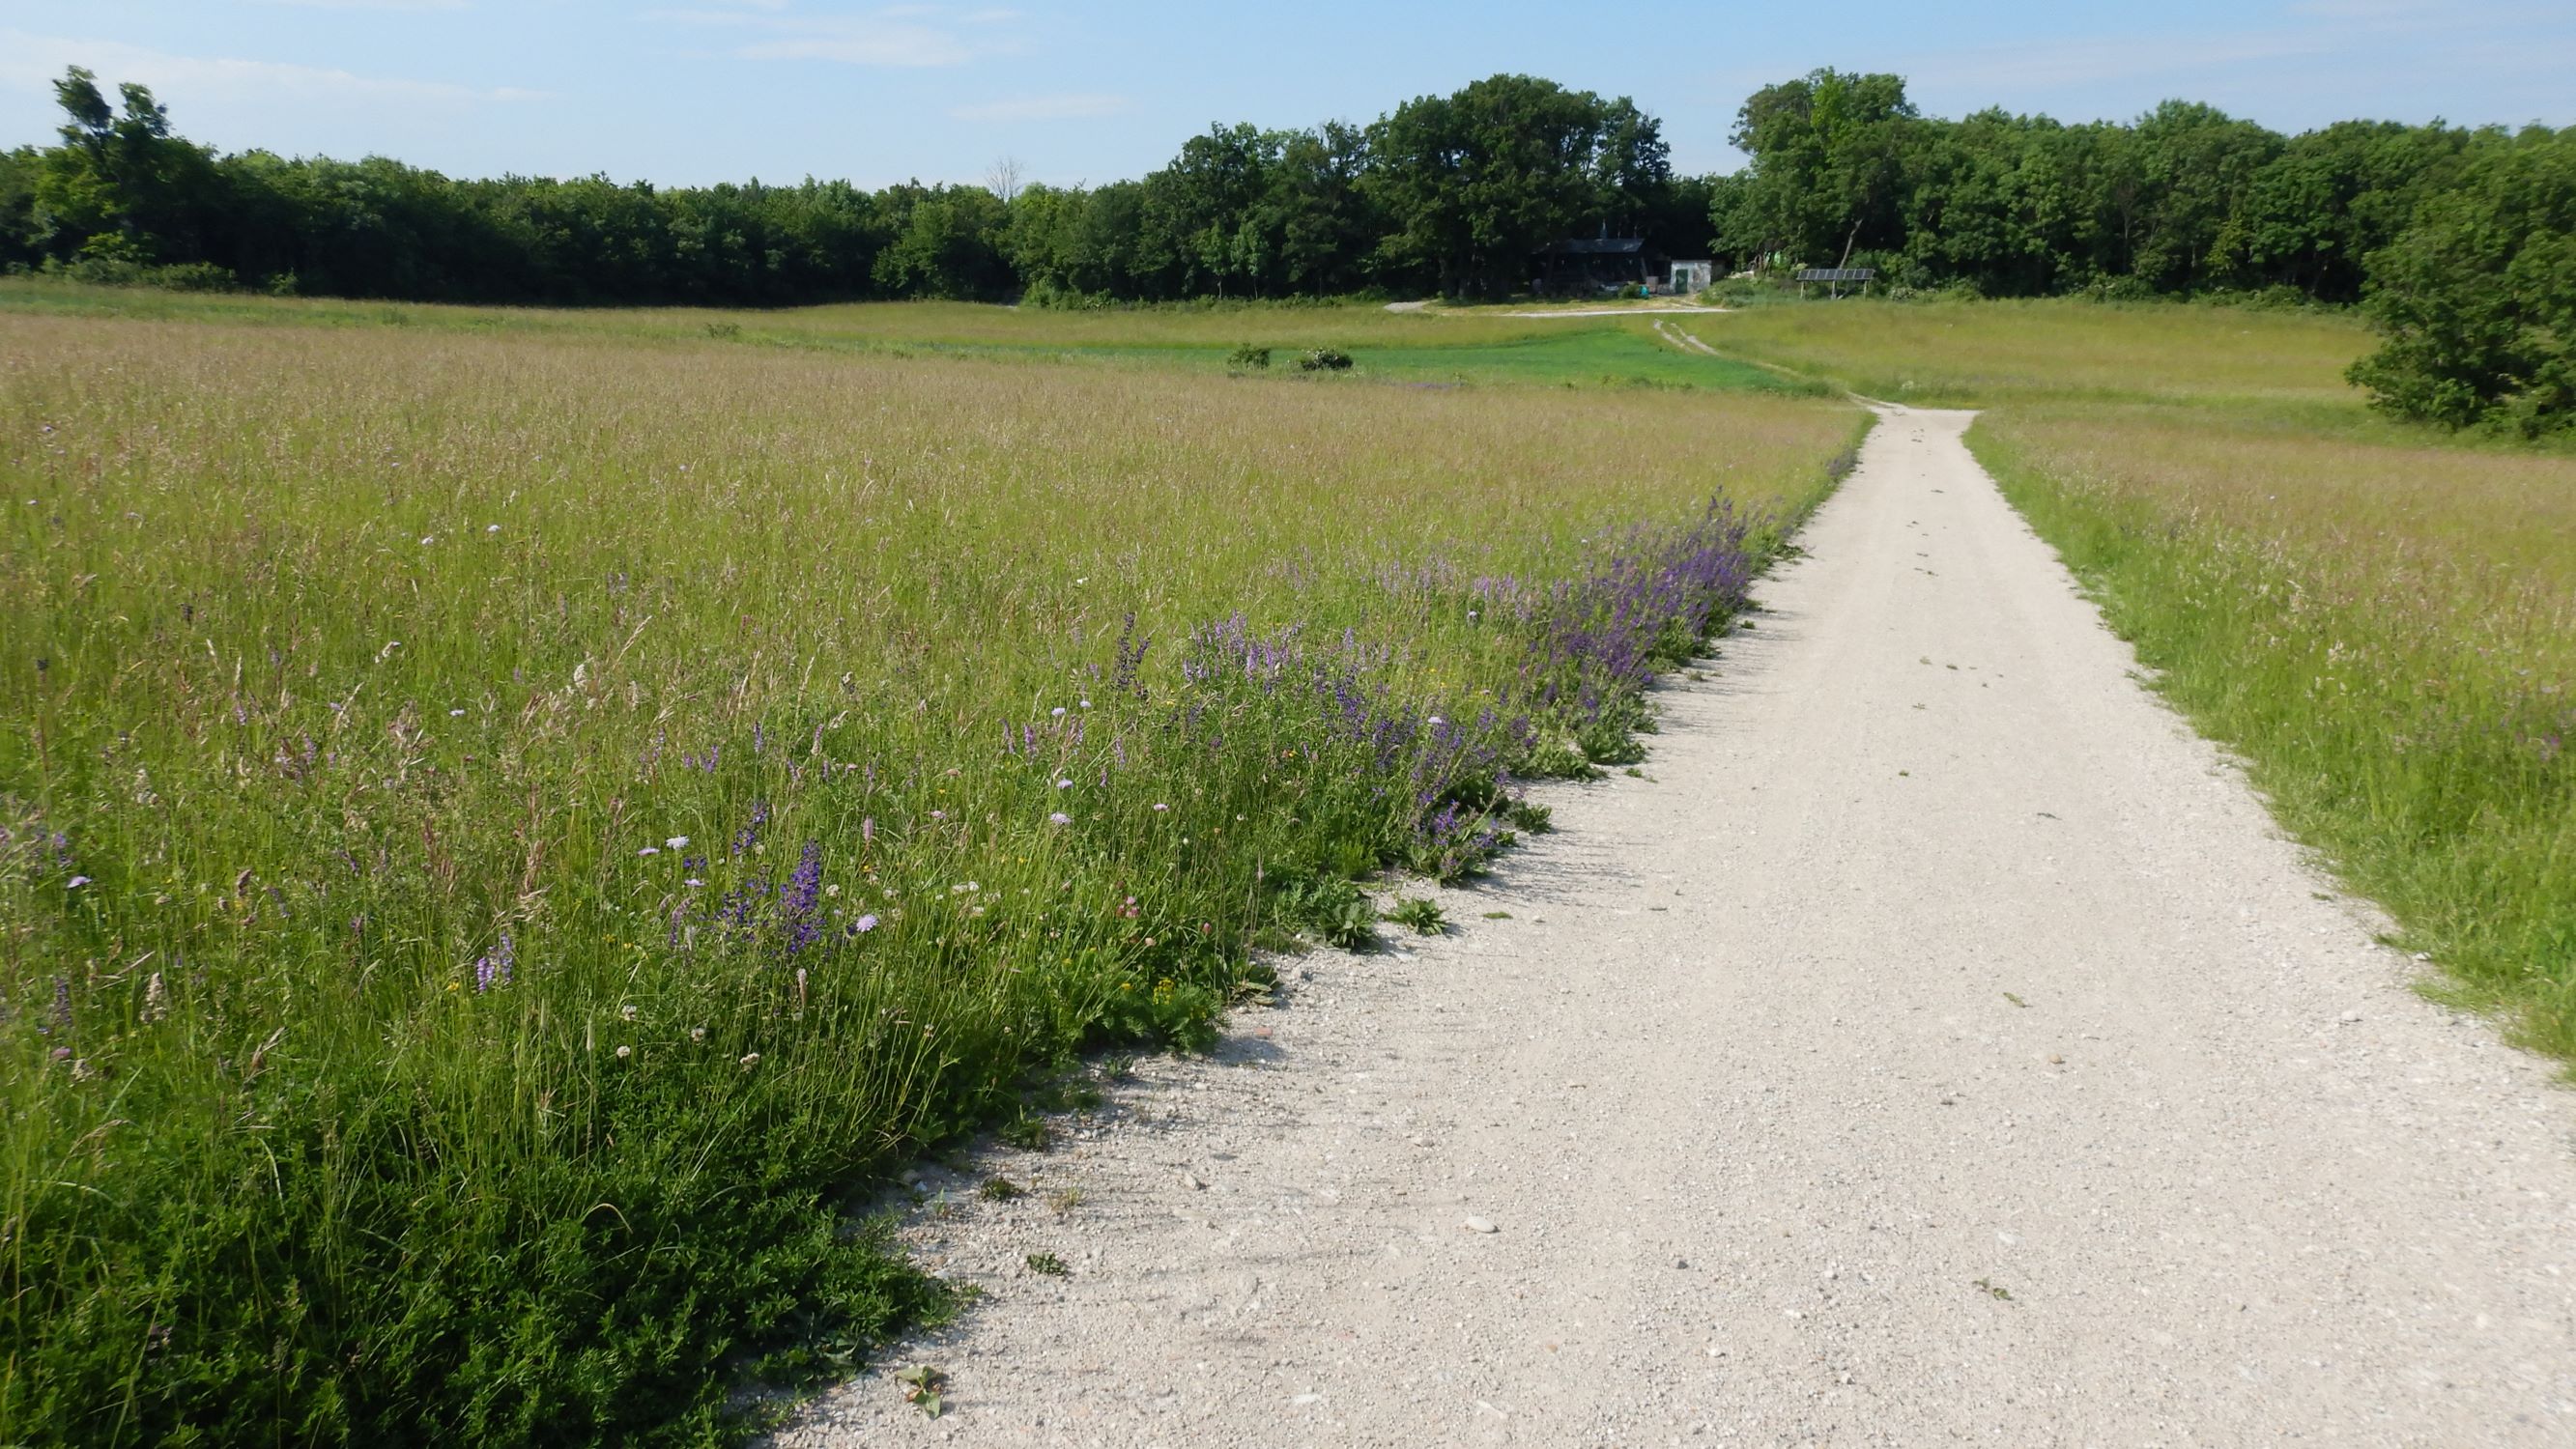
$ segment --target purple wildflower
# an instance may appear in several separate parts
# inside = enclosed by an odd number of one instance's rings
[[[863,933],[873,931],[879,924],[879,918],[871,913],[862,915],[853,923],[856,931]]]
[[[822,926],[818,913],[823,865],[822,851],[818,842],[808,841],[801,850],[799,863],[786,885],[780,888],[781,924],[785,951],[792,956],[813,944],[821,936]]]
[[[495,950],[478,958],[476,971],[477,993],[487,992],[498,986],[507,986],[512,978],[515,956],[514,941],[508,932],[502,932]]]

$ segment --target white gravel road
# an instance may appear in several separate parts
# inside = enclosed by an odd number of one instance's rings
[[[972,1178],[932,1177],[951,1199],[907,1230],[928,1262],[985,1290],[961,1324],[898,1352],[949,1374],[948,1413],[926,1420],[875,1374],[824,1395],[777,1438],[792,1449],[927,1442],[1127,1446],[1524,1444],[2463,1445],[2576,1443],[2576,1102],[2543,1065],[2408,991],[2413,964],[2373,944],[2369,911],[2339,900],[2275,832],[2239,777],[2133,682],[2131,659],[1962,448],[1965,414],[1892,411],[1790,565],[1766,582],[1757,628],[1728,642],[1713,679],[1671,687],[1647,777],[1547,791],[1561,825],[1475,891],[1443,893],[1458,933],[1365,958],[1326,951],[1289,966],[1285,1009],[1245,1011],[1213,1060],[1144,1062],[1107,1112],[1047,1154],[996,1148],[981,1164],[1039,1189],[1007,1205],[962,1195]],[[1069,1276],[1030,1272],[1030,1252],[1058,1254]]]

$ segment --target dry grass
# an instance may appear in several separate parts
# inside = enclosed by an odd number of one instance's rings
[[[2354,398],[2342,370],[2371,347],[2369,333],[2353,319],[2333,314],[2267,312],[2160,304],[2125,306],[2051,300],[1904,304],[1858,300],[1764,307],[1686,321],[1687,329],[1727,353],[1830,379],[1871,397],[1926,406],[1993,406],[2044,399],[2179,400],[2340,405]]]

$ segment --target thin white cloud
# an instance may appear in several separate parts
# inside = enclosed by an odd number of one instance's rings
[[[253,0],[259,4],[300,8],[359,11],[454,11],[468,8],[469,0]]]
[[[2468,7],[2462,0],[2303,0],[2288,7],[2291,14],[2335,21],[2384,22],[2390,21],[2413,22],[2459,19]]]
[[[2037,41],[1921,55],[1903,68],[1910,82],[1921,87],[1946,89],[1975,87],[2019,93],[2169,75],[2178,79],[2201,76],[2222,67],[2327,54],[2339,48],[2329,36],[2300,30],[2161,37],[2129,36]]]
[[[70,65],[87,66],[109,82],[140,81],[183,111],[192,103],[209,100],[250,100],[270,104],[335,101],[432,103],[451,106],[541,98],[545,93],[517,88],[476,88],[444,82],[362,75],[344,70],[238,58],[180,56],[119,42],[36,35],[16,30],[0,30],[0,86],[49,94],[52,82]]]
[[[1105,94],[1063,94],[1017,98],[951,108],[947,114],[954,119],[976,122],[1023,122],[1091,118],[1119,114],[1132,109],[1133,103],[1127,97]]]
[[[926,68],[959,65],[973,58],[974,52],[953,37],[925,27],[894,25],[835,35],[818,35],[783,39],[742,46],[734,53],[742,58],[757,60],[817,59],[867,66]]]
[[[672,23],[746,31],[760,37],[734,47],[732,55],[751,60],[819,60],[874,67],[927,68],[955,66],[1014,47],[1010,42],[972,36],[968,31],[989,31],[1020,16],[1015,11],[981,10],[961,14],[942,4],[902,4],[882,7],[863,15],[802,14],[784,0],[731,0],[737,8],[670,8],[647,12],[653,18]]]

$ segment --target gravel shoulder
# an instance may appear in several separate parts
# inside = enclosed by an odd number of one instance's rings
[[[978,1165],[1036,1189],[1009,1204],[971,1197],[974,1178],[934,1172],[906,1235],[927,1263],[984,1291],[959,1324],[890,1356],[946,1370],[949,1412],[927,1420],[875,1373],[819,1397],[774,1442],[788,1449],[929,1442],[1072,1445],[1783,1444],[2543,1445],[2576,1442],[2576,1098],[2491,1029],[2412,993],[2413,963],[2372,943],[2374,924],[2280,838],[2238,774],[2134,682],[2132,659],[1959,443],[1969,415],[1887,409],[1855,473],[1801,538],[1810,554],[1765,581],[1756,628],[1728,640],[1710,679],[1671,686],[1647,776],[1546,791],[1560,824],[1474,890],[1438,893],[1458,929],[1365,958],[1324,951],[1284,966],[1283,1009],[1242,1011],[1212,1057],[1153,1060],[1052,1152],[992,1148]],[[1024,1266],[1043,1251],[1071,1269],[1059,1278]]]

